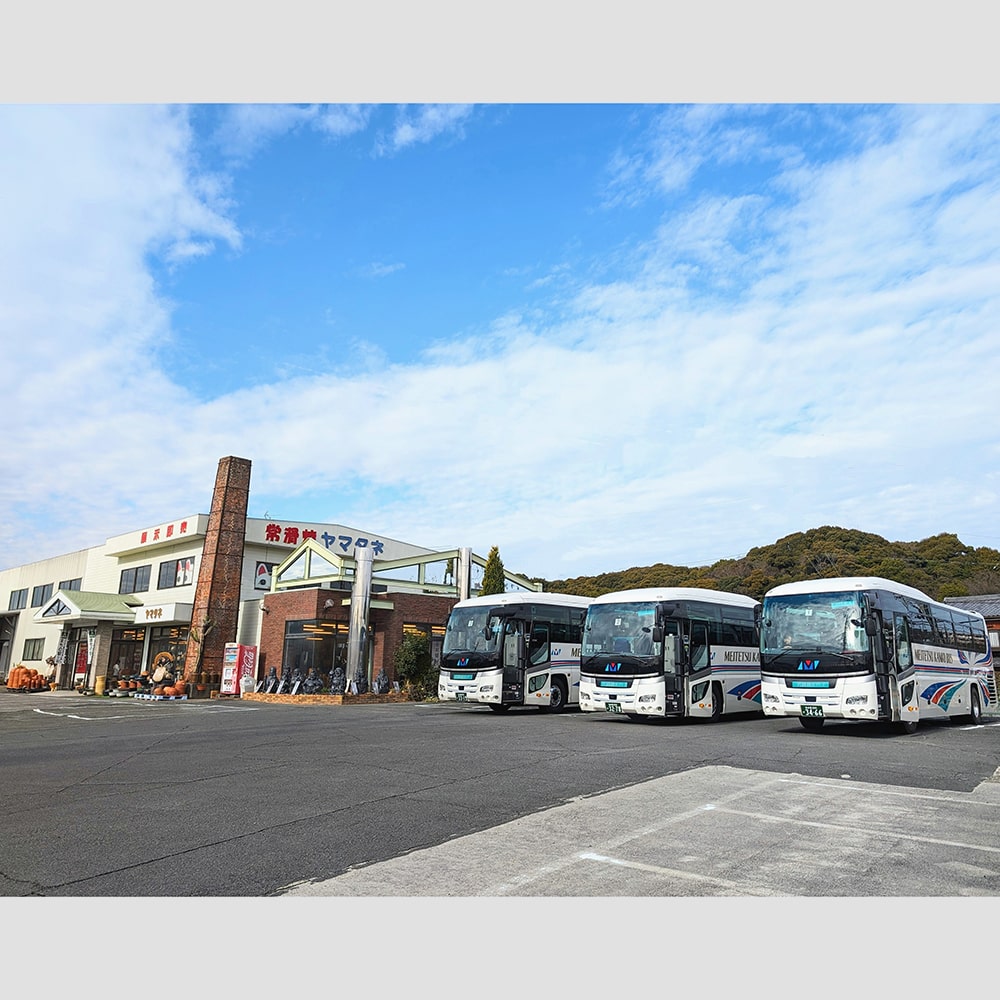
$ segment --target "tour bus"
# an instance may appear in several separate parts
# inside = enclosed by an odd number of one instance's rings
[[[580,710],[621,714],[640,721],[669,717],[716,719],[736,712],[760,713],[759,651],[755,617],[760,603],[744,595],[699,588],[641,588],[609,593],[593,599],[586,616],[581,657]]]
[[[891,722],[907,733],[915,733],[919,719],[965,719],[978,724],[984,708],[996,702],[997,696],[991,648],[984,618],[978,613],[937,602],[915,588],[879,577],[839,577],[788,583],[769,590],[762,602],[760,636],[763,710],[766,716],[795,717],[808,730],[819,730],[827,719]]]
[[[528,705],[556,713],[579,702],[579,661],[582,624],[590,599],[581,596],[540,592],[513,592],[475,597],[458,602],[450,612],[444,639],[438,689],[439,700],[489,705],[494,712],[504,712],[513,706]]]

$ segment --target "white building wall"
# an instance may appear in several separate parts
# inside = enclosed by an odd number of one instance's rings
[[[147,620],[144,609],[173,605],[193,605],[209,516],[196,514],[108,538],[103,544],[0,571],[0,614],[16,620],[10,664],[21,663],[25,639],[44,638],[45,645],[40,668],[46,656],[55,655],[61,627],[32,621],[39,608],[30,606],[32,589],[51,582],[54,595],[60,581],[81,578],[80,590],[118,595],[122,570],[150,565],[149,590],[135,595],[144,605],[136,610],[136,624],[146,626],[171,624],[168,620]],[[261,618],[260,605],[268,591],[255,588],[257,561],[279,565],[298,545],[309,532],[334,554],[352,557],[356,543],[372,547],[376,558],[388,560],[428,554],[436,551],[344,525],[263,518],[247,518],[241,585],[241,603],[236,642],[257,645]],[[189,557],[195,559],[194,578],[190,585],[159,589],[159,564]],[[28,588],[27,606],[19,612],[7,612],[12,591]]]

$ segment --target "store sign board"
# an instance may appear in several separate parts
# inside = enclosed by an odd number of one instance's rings
[[[192,618],[192,611],[193,605],[189,603],[169,603],[165,604],[139,607],[135,611],[135,625],[151,625],[171,623],[189,623]]]

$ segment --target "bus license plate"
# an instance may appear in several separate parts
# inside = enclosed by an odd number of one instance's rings
[[[467,700],[467,694],[464,692],[456,692],[456,701],[463,701]]]
[[[807,717],[823,717],[824,714],[823,707],[819,705],[801,705],[801,715]]]
[[[622,709],[621,705],[616,702],[606,702],[605,705],[605,711],[613,713],[621,713]]]

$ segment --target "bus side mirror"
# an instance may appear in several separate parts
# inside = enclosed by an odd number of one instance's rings
[[[864,626],[866,634],[870,637],[874,636],[879,633],[878,623],[874,614],[869,613],[865,618]]]
[[[657,625],[653,627],[652,632],[652,641],[655,643],[661,643],[663,640],[663,628]]]

